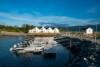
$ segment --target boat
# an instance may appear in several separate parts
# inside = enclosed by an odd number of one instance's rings
[[[21,42],[17,44],[14,44],[14,46],[10,48],[10,51],[20,53],[44,53],[45,51],[52,50],[51,48],[55,46],[56,42],[55,41],[51,41],[54,39],[51,40],[49,41],[46,39],[43,40],[43,38],[35,38],[33,42],[33,40],[26,40]],[[47,41],[46,42],[46,40],[47,40]]]
[[[23,42],[16,44],[18,45],[14,44],[14,46],[10,48],[10,51],[20,53],[33,52],[42,52],[43,50],[43,45],[41,43],[37,44],[30,41],[23,41]]]

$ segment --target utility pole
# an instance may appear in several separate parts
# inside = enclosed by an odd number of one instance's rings
[[[96,25],[95,30],[96,28],[95,33],[95,41],[96,43],[97,34],[96,36],[97,32],[97,23],[96,21]]]
[[[72,46],[72,41],[70,39],[70,49]]]

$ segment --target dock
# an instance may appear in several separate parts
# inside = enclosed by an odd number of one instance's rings
[[[10,51],[14,51],[20,53],[24,53],[31,52],[35,53],[36,52],[46,52],[54,46],[56,45],[56,41],[53,40],[53,37],[37,37],[35,38],[33,39],[35,40],[31,40],[25,41],[22,43],[20,43],[13,45],[14,46],[10,48]]]
[[[76,38],[81,40],[85,40],[90,41],[93,43],[95,43],[100,44],[100,39],[90,38],[92,37],[85,37],[85,35],[79,35],[75,34],[63,33],[65,34],[61,34],[61,36],[66,36],[72,38]]]
[[[60,41],[64,41],[65,45],[63,46],[65,47],[69,50],[70,50],[73,55],[73,57],[70,57],[69,61],[70,60],[68,63],[68,67],[72,67],[76,65],[76,67],[79,67],[75,64],[81,63],[81,64],[85,63],[83,64],[86,65],[89,67],[96,67],[96,66],[100,61],[99,62],[100,58],[99,60],[100,52],[100,39],[96,39],[96,37],[89,37],[81,34],[81,35],[76,34],[64,33],[65,34],[61,34],[58,36],[57,36],[56,40],[58,38],[59,39],[58,42]],[[77,43],[75,44],[72,42],[77,42],[79,39],[80,44],[79,42],[79,46]],[[62,42],[61,44],[63,44]]]

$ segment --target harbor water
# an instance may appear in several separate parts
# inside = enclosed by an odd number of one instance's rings
[[[19,42],[23,41],[24,38],[22,37],[17,37],[19,36],[15,37],[11,37],[7,36],[9,37],[0,37],[0,67],[66,67],[66,63],[67,64],[69,59],[70,53],[67,49],[62,46],[58,44],[55,46],[54,47],[52,51],[54,51],[56,53],[56,57],[54,58],[46,58],[42,56],[44,55],[40,54],[36,54],[30,53],[20,55],[16,55],[9,51],[9,48],[15,44]]]

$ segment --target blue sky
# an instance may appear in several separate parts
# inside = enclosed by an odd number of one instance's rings
[[[19,26],[23,24],[29,24],[38,25],[43,22],[46,23],[52,23],[63,24],[67,24],[71,26],[72,25],[76,25],[91,24],[100,23],[100,0],[0,0],[0,24],[11,25],[19,25]]]

